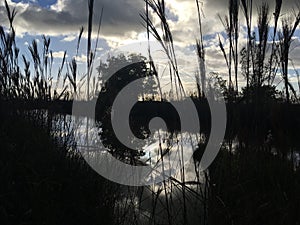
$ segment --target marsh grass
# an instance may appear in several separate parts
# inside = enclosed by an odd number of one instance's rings
[[[294,11],[289,20],[282,19],[282,28],[278,30],[278,22],[281,18],[280,14],[283,1],[276,1],[274,16],[274,26],[271,44],[269,40],[270,26],[269,6],[266,2],[257,7],[258,17],[257,26],[258,34],[254,33],[252,29],[253,21],[253,4],[251,0],[238,2],[229,0],[229,16],[220,17],[229,40],[229,46],[227,50],[219,37],[220,50],[223,54],[228,70],[228,85],[226,93],[228,116],[228,127],[223,147],[217,159],[212,167],[204,173],[205,181],[193,187],[198,191],[196,195],[201,197],[204,214],[201,214],[201,224],[291,224],[297,223],[296,212],[299,208],[297,201],[300,195],[295,192],[298,187],[298,170],[294,171],[293,163],[287,158],[287,153],[293,149],[281,136],[279,130],[286,130],[290,136],[292,132],[282,127],[277,130],[273,117],[278,111],[269,114],[268,110],[278,108],[274,105],[283,100],[276,98],[277,92],[272,85],[280,69],[285,85],[285,100],[290,103],[290,91],[297,100],[297,95],[293,87],[288,81],[289,49],[291,39],[298,24],[298,12]],[[142,16],[148,30],[155,38],[163,47],[166,55],[170,56],[168,45],[172,45],[173,39],[165,13],[164,1],[146,1],[146,16]],[[200,3],[196,1],[198,15],[200,35],[196,42],[196,47],[200,68],[200,79],[196,74],[196,80],[201,81],[202,87],[198,86],[198,98],[202,97],[208,79],[205,73],[205,53],[201,23]],[[187,196],[186,192],[188,184],[181,176],[182,181],[176,182],[172,177],[167,186],[174,191],[176,185],[181,184],[182,206],[182,223],[187,225],[186,211],[190,210],[186,205]],[[246,20],[248,45],[241,50],[238,47],[239,25],[239,12],[242,8]],[[164,193],[164,199],[166,219],[168,224],[176,224],[176,220],[171,216],[173,211],[171,195]],[[241,97],[239,97],[238,70],[240,62],[243,74],[246,78],[246,84]],[[153,10],[155,16],[159,17],[161,24],[162,36],[149,18],[148,9]],[[195,155],[195,170],[197,170],[197,160],[201,160],[201,152],[205,147],[205,142],[203,147],[200,143]],[[167,190],[165,181],[159,192],[153,193],[154,202],[159,199],[159,195]],[[267,132],[278,141],[272,144],[267,137]],[[174,58],[169,57],[171,68],[176,68]],[[293,107],[281,105],[283,111],[288,111]],[[176,90],[176,86],[180,87],[175,79],[170,79],[174,84]],[[176,78],[170,71],[170,77]],[[271,120],[267,119],[267,115],[271,115]],[[281,40],[278,45],[277,39]],[[279,144],[282,140],[284,144]],[[276,203],[273,199],[277,199]]]
[[[83,160],[77,150],[72,130],[72,121],[70,116],[57,114],[52,116],[45,110],[23,110],[18,107],[9,106],[0,101],[0,138],[1,142],[0,161],[0,224],[64,224],[68,223],[77,224],[113,224],[114,204],[119,193],[118,186],[98,176]]]
[[[72,122],[70,116],[39,108],[41,104],[46,108],[54,102],[71,99],[78,90],[78,73],[76,57],[68,62],[66,50],[56,75],[57,79],[56,83],[53,82],[53,56],[50,38],[42,36],[43,41],[41,47],[34,39],[28,48],[29,58],[24,55],[21,56],[24,66],[24,73],[19,65],[20,52],[16,44],[13,22],[17,14],[15,9],[11,10],[6,0],[5,3],[10,28],[0,27],[0,138],[1,142],[0,173],[1,186],[0,191],[0,224],[114,224],[115,203],[120,195],[119,186],[111,183],[98,175],[84,162],[76,148],[76,144],[73,134]],[[77,49],[77,56],[83,29],[81,28],[79,34]]]
[[[298,193],[300,180],[299,171],[289,157],[299,145],[297,137],[299,126],[297,115],[299,108],[297,104],[290,104],[292,97],[297,100],[297,94],[289,80],[289,57],[292,38],[300,22],[300,14],[296,9],[290,17],[281,18],[282,0],[277,0],[273,19],[275,25],[270,43],[270,11],[266,2],[258,7],[258,35],[253,35],[253,0],[229,0],[228,16],[220,17],[229,41],[228,49],[219,37],[219,46],[228,70],[228,80],[224,80],[214,73],[206,74],[204,38],[202,27],[203,12],[199,0],[194,1],[197,12],[199,31],[195,44],[200,69],[196,73],[197,93],[191,97],[202,113],[205,129],[201,131],[193,158],[193,169],[196,175],[191,179],[187,178],[187,168],[183,165],[177,177],[172,177],[161,184],[138,188],[115,185],[100,177],[87,166],[77,152],[72,130],[72,120],[65,114],[58,114],[57,111],[25,110],[15,103],[19,101],[31,104],[50,104],[55,101],[70,100],[81,95],[81,90],[85,84],[86,101],[98,95],[100,80],[92,75],[102,20],[103,8],[99,19],[96,42],[93,47],[93,41],[94,0],[88,0],[87,55],[87,64],[86,73],[80,78],[78,74],[77,58],[84,29],[80,29],[76,49],[76,56],[69,61],[65,52],[55,77],[53,73],[53,56],[50,39],[44,36],[41,48],[35,40],[28,48],[30,58],[21,55],[15,40],[14,19],[17,14],[15,10],[11,10],[5,0],[9,28],[0,27],[0,117],[2,121],[0,125],[1,148],[0,167],[1,176],[0,213],[3,224],[167,224],[212,224],[297,224],[300,198]],[[165,0],[145,0],[146,13],[141,15],[149,41],[151,34],[159,42],[167,56],[172,98],[180,101],[187,97],[178,68],[173,36],[167,19]],[[224,142],[219,155],[209,170],[200,173],[199,163],[209,137],[209,111],[202,105],[208,106],[204,95],[210,87],[209,83],[214,75],[217,79],[216,87],[220,88],[227,101],[228,125]],[[246,20],[247,34],[247,45],[242,49],[238,49],[240,10],[242,10]],[[157,81],[159,99],[163,105],[164,99],[157,70],[151,56],[149,44],[150,69]],[[279,97],[273,82],[278,74],[280,70],[285,87],[285,94]],[[237,78],[240,71],[246,77],[246,87],[242,90]],[[160,160],[164,160],[163,137],[159,136]],[[151,19],[150,10],[160,20],[159,29]],[[177,144],[181,157],[180,162],[183,163],[183,145]],[[136,156],[131,158],[131,163],[136,164],[140,161]],[[22,58],[24,66],[21,72],[18,58]],[[272,46],[269,55],[267,46]],[[54,85],[53,77],[58,78]]]

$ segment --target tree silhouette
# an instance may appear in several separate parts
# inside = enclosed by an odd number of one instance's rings
[[[140,55],[131,54],[127,57],[122,54],[116,57],[110,57],[106,63],[101,62],[99,67],[97,68],[100,80],[102,81],[102,89],[97,100],[96,109],[96,120],[100,121],[102,130],[100,134],[103,144],[110,149],[113,154],[127,161],[133,162],[134,158],[142,154],[142,152],[133,151],[122,144],[116,137],[113,130],[111,122],[111,110],[115,99],[122,89],[137,79],[144,78],[143,84],[139,89],[140,94],[144,96],[145,93],[148,93],[153,87],[154,89],[151,93],[158,93],[155,89],[155,81],[153,77],[153,73],[145,60],[146,58]],[[129,98],[136,98],[137,102],[139,96],[125,96]]]

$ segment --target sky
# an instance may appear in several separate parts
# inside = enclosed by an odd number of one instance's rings
[[[43,34],[51,38],[51,43],[50,47],[54,53],[55,63],[59,64],[66,49],[69,61],[76,53],[77,39],[80,27],[87,27],[88,7],[87,0],[8,0],[9,5],[16,8],[18,13],[16,17],[14,25],[17,33],[17,43],[22,52],[26,57],[30,57],[28,47],[33,40],[42,41],[41,35]],[[146,41],[146,36],[140,15],[144,13],[145,8],[145,4],[143,0],[95,0],[94,15],[94,37],[95,39],[102,6],[104,11],[96,61],[96,64],[111,51],[120,47]],[[176,54],[180,69],[185,75],[185,84],[190,87],[194,84],[194,75],[197,64],[197,60],[195,50],[195,41],[199,36],[199,31],[197,14],[195,0],[166,0],[167,15],[170,28],[172,32],[176,49]],[[206,72],[217,72],[226,78],[226,70],[225,61],[218,45],[218,34],[220,34],[222,40],[225,44],[225,48],[228,48],[228,41],[225,40],[224,29],[218,15],[223,16],[227,14],[228,8],[228,4],[226,0],[202,0],[201,5],[203,12],[202,24],[205,43],[206,59]],[[291,49],[291,56],[297,69],[300,69],[300,32],[297,30]],[[86,52],[86,32],[84,32],[83,38],[77,60],[80,65],[80,73],[85,74]],[[292,8],[296,8],[296,4],[294,0],[284,0],[283,4],[282,17],[291,11]],[[241,25],[240,37],[239,35],[240,49],[246,44],[246,34]],[[296,86],[297,80],[295,74],[291,69],[290,81]],[[5,15],[4,1],[1,0],[0,7],[0,14]],[[5,16],[0,16],[0,25],[7,25],[7,20]],[[258,7],[262,2],[258,0],[254,0],[254,8]],[[270,10],[273,13],[274,1],[269,0]],[[240,11],[241,19],[239,24],[243,25],[242,11]],[[244,77],[238,76],[241,83],[245,82]],[[154,24],[158,24],[158,19],[153,17]],[[256,21],[256,15],[254,15],[254,21]]]

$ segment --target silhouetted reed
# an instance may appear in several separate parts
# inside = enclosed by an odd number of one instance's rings
[[[126,187],[109,182],[90,169],[80,156],[74,139],[71,114],[72,100],[79,97],[85,105],[94,97],[99,97],[103,112],[96,110],[102,121],[102,140],[114,156],[136,166],[145,153],[141,150],[134,153],[121,145],[112,132],[110,111],[114,96],[137,76],[144,77],[150,75],[155,77],[158,90],[145,102],[137,102],[130,118],[135,125],[133,132],[139,135],[146,130],[150,116],[163,114],[172,131],[165,136],[160,133],[158,138],[159,148],[158,160],[167,163],[169,159],[167,154],[171,147],[171,142],[180,126],[177,114],[171,111],[162,91],[157,70],[149,50],[149,61],[137,65],[133,57],[120,56],[122,60],[129,60],[135,68],[126,67],[119,71],[105,84],[101,83],[101,76],[92,77],[103,13],[103,8],[99,19],[96,42],[93,46],[93,20],[94,0],[88,0],[87,52],[87,66],[85,74],[79,78],[77,60],[84,28],[80,28],[75,55],[70,61],[65,50],[57,74],[53,74],[53,55],[50,38],[42,36],[43,42],[41,48],[34,39],[28,48],[31,58],[22,57],[15,41],[14,18],[18,14],[5,3],[9,27],[7,31],[0,25],[0,120],[1,153],[0,162],[1,182],[0,197],[0,218],[7,224],[27,223],[36,224],[137,224],[192,224],[196,221],[202,224],[297,224],[300,198],[299,192],[300,174],[293,157],[299,147],[297,134],[300,126],[297,116],[300,110],[298,104],[291,104],[293,99],[297,103],[297,93],[289,79],[290,46],[300,21],[300,13],[295,11],[292,17],[281,17],[282,0],[276,0],[274,15],[274,28],[270,39],[270,9],[266,2],[258,7],[257,34],[253,32],[253,0],[229,0],[228,16],[220,17],[230,44],[227,49],[219,36],[219,46],[228,70],[228,79],[224,80],[219,74],[206,72],[205,51],[201,3],[196,0],[199,31],[195,46],[200,70],[195,73],[197,83],[197,92],[191,96],[199,113],[201,129],[197,135],[197,144],[193,157],[194,178],[187,177],[188,170],[184,164],[178,172],[178,176],[173,176],[159,184],[145,187]],[[171,91],[165,95],[184,103],[185,97],[189,97],[185,89],[178,68],[173,36],[168,21],[165,0],[146,0],[146,13],[141,15],[149,41],[151,34],[160,43],[168,60]],[[220,89],[226,100],[228,124],[223,145],[217,158],[208,170],[202,171],[199,164],[210,135],[211,115],[205,95],[212,87]],[[246,20],[247,38],[246,46],[239,50],[240,8],[242,9]],[[281,71],[284,82],[285,94],[277,90],[273,83]],[[99,74],[110,69],[109,60],[106,65],[101,64],[97,69]],[[149,14],[151,9],[160,22],[157,28]],[[245,88],[238,82],[239,73],[245,76],[246,84]],[[182,157],[178,160],[183,163],[183,143],[176,143]],[[19,64],[19,58],[23,60],[23,72]],[[299,74],[295,68],[298,80],[300,90]],[[282,27],[277,25],[281,19]],[[100,84],[104,89],[98,91]],[[148,97],[142,94],[144,101]],[[167,147],[161,147],[165,141]]]

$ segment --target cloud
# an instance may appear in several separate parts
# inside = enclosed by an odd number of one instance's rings
[[[62,12],[66,5],[64,3],[66,2],[63,0],[57,0],[57,3],[53,5],[51,5],[50,9],[57,12]]]
[[[21,2],[17,3],[8,0],[10,6],[16,7],[18,14],[15,21],[16,30],[18,35],[26,33],[33,35],[38,34],[45,34],[51,36],[56,36],[65,35],[64,41],[72,40],[78,33],[81,26],[87,27],[88,9],[88,1],[84,0],[57,0],[56,4],[50,6],[50,8],[44,8],[35,3],[25,3]],[[109,41],[111,47],[115,47],[125,40],[132,40],[137,38],[145,29],[141,24],[142,20],[139,14],[144,12],[145,5],[144,1],[138,0],[95,0],[94,11],[94,31],[97,31],[100,14],[102,7],[104,8],[103,20],[101,30],[101,36]],[[199,37],[199,28],[198,23],[197,8],[194,0],[173,0],[171,1],[165,1],[166,5],[166,10],[175,43],[181,47],[194,44],[197,37]],[[203,0],[200,4],[203,10],[204,16],[202,19],[202,25],[203,33],[207,35],[223,32],[224,28],[217,14],[224,16],[228,13],[228,1],[216,0]],[[290,12],[295,5],[294,0],[286,0],[283,4],[283,9],[282,13]],[[254,0],[253,7],[255,14],[257,6],[261,5],[260,0]],[[271,13],[274,9],[274,1],[269,0],[270,8]],[[0,5],[0,13],[4,15],[5,11],[4,4]],[[159,25],[159,18],[153,17],[155,25]],[[3,16],[0,20],[1,24],[8,23]],[[241,22],[243,17],[242,9],[240,10]],[[253,22],[255,23],[257,19],[254,15]]]
[[[78,63],[86,63],[87,61],[87,56],[85,54],[81,54],[81,55],[76,57],[77,64]]]
[[[51,36],[63,36],[61,41],[68,42],[75,40],[79,32],[81,26],[87,27],[88,9],[88,1],[84,0],[57,0],[56,4],[52,5],[48,8],[41,7],[36,3],[26,3],[22,2],[16,3],[8,0],[9,5],[16,8],[18,12],[15,22],[16,29],[18,35],[31,34],[43,34]],[[107,44],[112,48],[118,47],[122,44],[126,45],[135,40],[146,40],[145,29],[141,24],[142,20],[139,14],[144,12],[145,3],[141,0],[95,0],[94,15],[94,31],[96,35],[100,13],[103,6],[104,11],[100,37],[105,39]],[[197,11],[195,0],[170,0],[165,1],[168,20],[175,44],[178,47],[176,52],[180,66],[194,76],[193,72],[197,66],[197,60],[195,50],[195,41],[199,36],[199,29]],[[215,34],[224,32],[224,28],[217,14],[224,16],[228,14],[228,0],[203,0],[200,4],[203,10],[202,25],[203,34],[205,35],[205,45],[207,72],[217,72],[226,78],[228,77],[225,61],[218,45],[218,36]],[[290,56],[294,61],[296,68],[300,69],[300,43],[297,37],[293,43],[291,49],[293,49]],[[297,5],[294,0],[284,0],[282,14],[283,15]],[[253,0],[253,24],[257,22],[256,8],[261,5],[261,1],[257,0]],[[241,26],[239,44],[240,50],[246,43],[245,31]],[[274,1],[268,0],[270,7],[270,19],[272,22],[272,13],[274,10]],[[156,26],[159,27],[159,18],[152,13],[151,15]],[[82,63],[86,63],[86,55],[80,55],[77,60]],[[0,11],[1,15],[5,15],[5,6],[0,2]],[[225,49],[228,50],[229,45],[227,40],[221,36]],[[0,23],[8,25],[5,17],[0,17]],[[243,13],[240,9],[240,24],[243,25]],[[62,57],[62,52],[57,52],[57,57]],[[239,76],[239,80],[243,80],[243,76]],[[86,37],[86,28],[84,35]]]
[[[78,37],[74,35],[69,35],[65,37],[60,41],[65,42],[69,42],[73,41]]]
[[[57,52],[53,52],[53,54],[52,52],[53,58],[63,58],[65,53],[64,51],[59,51]],[[66,57],[68,57],[67,54]]]
[[[86,0],[58,0],[57,3],[49,8],[44,8],[36,4],[26,3],[15,3],[10,0],[8,2],[11,7],[16,7],[18,13],[15,20],[15,24],[17,32],[19,35],[23,33],[34,34],[45,34],[55,36],[78,33],[81,26],[87,26],[88,10],[88,4]],[[141,20],[139,15],[143,10],[144,6],[144,2],[139,0],[126,0],[122,1],[116,0],[95,0],[94,11],[94,31],[97,31],[100,14],[102,7],[104,8],[103,20],[101,30],[102,35],[107,36],[117,36],[124,37],[129,32],[139,32],[145,28],[140,24]],[[5,15],[5,9],[4,4],[1,4],[0,9],[1,14]],[[1,24],[8,23],[4,17],[0,19]]]
[[[228,2],[230,1],[214,0],[204,0],[203,3],[204,12],[210,12],[208,13],[214,12],[214,14],[218,13],[223,14],[228,12]],[[275,11],[274,10],[276,1],[274,0],[263,0],[265,1],[257,0],[253,0],[253,13],[256,14],[257,10],[256,11],[257,7],[261,6],[263,2],[265,2],[269,5],[270,11],[271,12]],[[284,0],[282,6],[282,13],[292,12],[290,11],[294,8],[297,8],[297,4],[295,0]],[[241,14],[244,14],[242,13],[244,12],[240,11]],[[205,15],[209,16],[209,14],[207,14]],[[186,1],[191,1],[189,0],[188,0]]]

